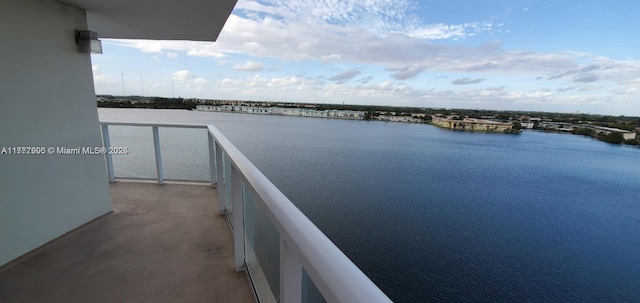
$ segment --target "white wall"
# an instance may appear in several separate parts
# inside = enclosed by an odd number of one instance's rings
[[[90,55],[79,53],[75,40],[74,29],[86,29],[85,11],[51,0],[0,0],[0,147],[28,146],[63,147],[101,146],[101,141],[92,75]],[[88,155],[33,155],[29,156],[0,154],[0,266],[37,247],[111,210],[111,202],[103,157]]]

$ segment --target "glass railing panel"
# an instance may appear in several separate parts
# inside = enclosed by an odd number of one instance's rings
[[[306,272],[303,267],[302,274],[302,296],[301,303],[325,303],[327,302],[322,295]]]
[[[119,126],[108,126],[110,142],[111,147],[122,147],[127,149],[127,154],[121,155],[112,155],[114,171],[116,178],[138,178],[153,179],[157,178],[155,162],[155,158],[153,136],[151,127]]]
[[[207,133],[207,129],[179,128],[175,128],[159,127],[159,136],[164,177],[168,180],[193,181],[210,181],[209,156]]]
[[[254,191],[247,185],[243,183],[244,216],[245,224],[244,228],[245,232],[245,261],[249,275],[260,302],[279,302],[280,246],[280,242],[279,233],[273,225],[266,214]]]

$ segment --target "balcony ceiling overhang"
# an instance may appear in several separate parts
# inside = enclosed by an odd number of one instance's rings
[[[172,40],[215,41],[238,0],[58,0],[60,1],[86,10],[87,14],[88,29],[98,33],[99,38],[131,39]]]

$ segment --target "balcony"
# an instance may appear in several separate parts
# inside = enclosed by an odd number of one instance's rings
[[[102,122],[103,147],[110,149],[109,125],[150,128],[152,132],[156,177],[153,182],[119,180],[114,172],[112,155],[105,155],[114,211],[87,224],[49,243],[0,270],[0,297],[15,301],[62,301],[66,302],[109,301],[197,302],[203,301],[238,302],[390,302],[389,298],[303,214],[234,146],[214,126]],[[210,179],[207,183],[169,183],[165,181],[159,128],[193,128],[207,130],[208,152]]]
[[[222,216],[216,215],[217,203],[216,190],[201,184],[166,184],[162,186],[146,182],[117,182],[110,185],[114,211],[76,229],[21,258],[0,272],[0,297],[3,302],[217,302],[255,302],[245,271],[235,272],[232,235],[227,220]]]

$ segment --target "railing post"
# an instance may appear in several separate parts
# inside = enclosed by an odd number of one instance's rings
[[[225,213],[226,205],[225,201],[226,197],[225,190],[226,190],[225,185],[223,181],[223,154],[222,149],[219,145],[218,142],[214,142],[215,153],[216,173],[216,179],[218,182],[217,188],[218,198],[218,213],[221,214]]]
[[[280,303],[300,303],[302,299],[302,265],[289,247],[286,241],[281,234],[280,239]]]
[[[152,127],[154,144],[155,155],[157,174],[158,184],[163,184],[164,182],[162,166],[161,154],[159,138],[158,128],[159,127],[156,126]]]
[[[208,133],[209,153],[210,175],[210,183],[212,188],[215,188],[217,184],[216,167],[216,163],[214,141],[212,134],[210,132],[206,132]]]
[[[244,269],[244,224],[243,220],[244,216],[243,201],[242,176],[233,163],[231,164],[231,184],[232,196],[231,194],[233,213],[232,211],[233,221],[234,253],[234,262],[236,271],[240,271]]]
[[[113,163],[112,155],[109,153],[110,145],[110,137],[108,127],[108,125],[104,124],[105,125],[101,125],[102,131],[103,146],[106,150],[105,156],[107,169],[108,177],[109,182],[111,183],[115,182],[115,177]]]

